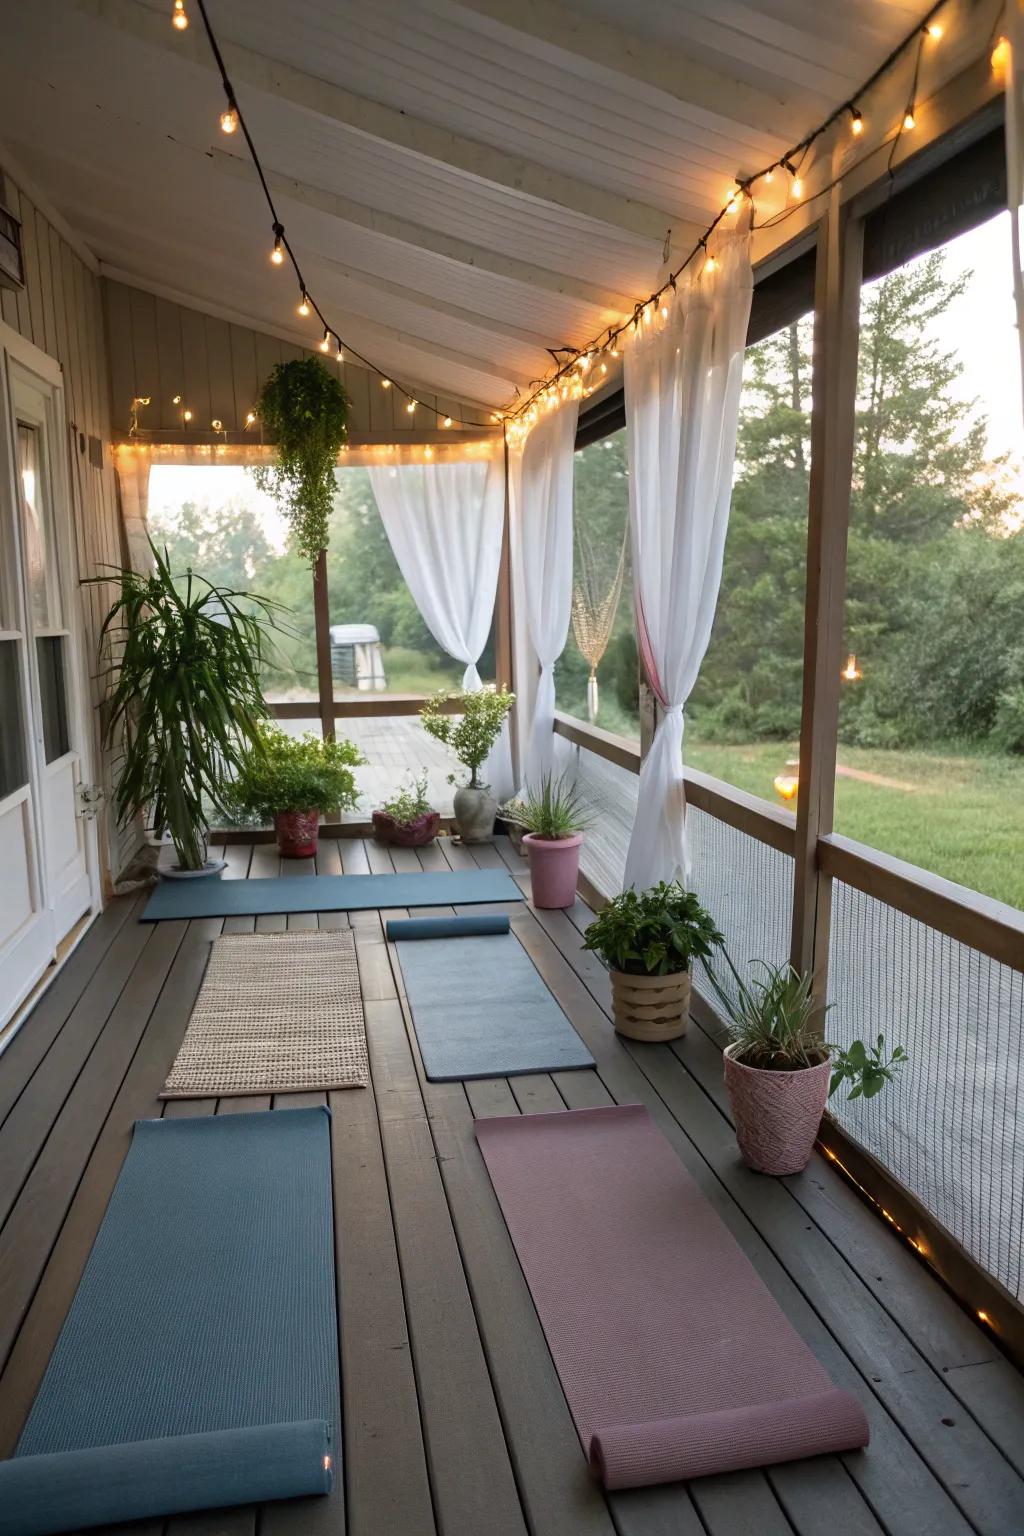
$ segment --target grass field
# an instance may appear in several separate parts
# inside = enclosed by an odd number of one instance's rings
[[[893,782],[880,784],[839,775],[836,790],[836,831],[1019,908],[1024,908],[1024,759],[962,752],[887,751],[840,747],[839,766]],[[771,781],[798,752],[797,743],[759,743],[737,746],[702,743],[688,735],[685,750],[687,764],[778,804]]]

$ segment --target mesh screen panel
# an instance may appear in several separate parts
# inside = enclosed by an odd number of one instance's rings
[[[638,775],[611,763],[583,748],[573,746],[569,749],[567,767],[574,772],[593,820],[587,829],[581,851],[581,870],[605,896],[612,896],[621,892],[627,850],[637,805]]]
[[[753,975],[752,964],[756,959],[784,965],[789,955],[792,917],[793,859],[691,805],[686,812],[691,866],[691,884],[724,935],[730,958],[744,981]],[[696,989],[714,1005],[714,993],[699,966],[693,978]],[[715,973],[725,991],[736,991],[729,970],[719,963]]]
[[[902,1043],[911,1059],[900,1080],[872,1100],[847,1103],[841,1089],[829,1106],[846,1131],[892,1172],[988,1272],[1015,1296],[1024,1299],[1020,1234],[1024,1210],[1024,1137],[1021,1133],[1022,1045],[1024,1038],[1024,976],[839,881],[833,884],[828,1037],[843,1045],[884,1034],[890,1047]]]

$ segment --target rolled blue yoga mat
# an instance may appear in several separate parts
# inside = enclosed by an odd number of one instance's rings
[[[334,1260],[329,1114],[322,1108],[140,1122],[71,1307],[12,1461],[0,1462],[0,1536],[32,1536],[184,1511],[327,1493],[339,1468],[340,1393]]]
[[[441,939],[445,938],[507,934],[510,930],[510,920],[507,914],[480,914],[464,916],[399,919],[388,920],[386,924],[386,936],[389,941]]]

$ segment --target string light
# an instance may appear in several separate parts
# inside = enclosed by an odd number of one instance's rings
[[[228,107],[220,116],[220,129],[227,135],[232,135],[237,131],[239,124],[239,116],[235,103],[231,100]]]
[[[936,41],[940,40],[943,35],[943,26],[934,20],[926,25],[925,30],[926,34],[931,40]]]
[[[257,418],[256,413],[251,410],[246,415],[245,422],[246,428],[254,424]]]
[[[180,405],[182,398],[180,394],[176,394],[176,395],[172,397],[172,404],[176,406]]]
[[[990,62],[994,71],[999,72],[1006,68],[1009,63],[1011,51],[1009,40],[1005,35],[1001,35],[997,40],[990,57]]]
[[[218,418],[214,418],[211,422],[211,429],[216,432],[223,431],[223,422]]]
[[[297,307],[297,313],[304,318],[308,317],[310,313],[310,307],[305,290],[302,290],[300,302]]]
[[[184,5],[184,0],[174,0],[173,8],[172,21],[173,26],[180,31],[187,29],[189,25],[189,20]]]
[[[187,423],[193,419],[193,412],[189,409],[183,409],[182,415],[183,421]]]
[[[451,428],[453,424],[452,416],[445,416],[440,424],[444,428]]]
[[[278,266],[282,265],[285,259],[285,255],[283,245],[283,228],[279,223],[275,223],[274,228],[275,240],[270,259],[273,264]]]
[[[382,389],[387,390],[391,388],[392,382],[390,378],[382,377],[380,381]]]
[[[858,108],[851,106],[850,110],[851,114],[851,132],[856,136],[860,136],[864,130],[864,122],[863,115]]]
[[[410,398],[407,402],[405,409],[410,414],[414,413],[418,402],[414,398]]]
[[[331,340],[331,334],[329,329],[325,328],[323,339],[319,345],[319,350],[325,354],[330,350]]]
[[[774,179],[774,167],[770,167],[764,172],[763,179],[766,184],[771,184]]]
[[[916,121],[914,113],[913,103],[907,109],[903,119],[903,129],[908,131],[914,129],[916,125]]]
[[[339,338],[337,350],[336,359],[339,362],[344,361],[344,350]]]

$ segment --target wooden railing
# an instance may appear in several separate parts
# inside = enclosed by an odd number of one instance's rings
[[[427,701],[427,695],[372,692],[333,697],[333,714],[335,719],[354,718],[374,718],[417,715]],[[273,716],[279,719],[315,719],[320,717],[320,705],[318,699],[293,701],[268,701],[268,706]],[[439,707],[443,713],[459,713],[457,700],[449,698],[442,701]]]

